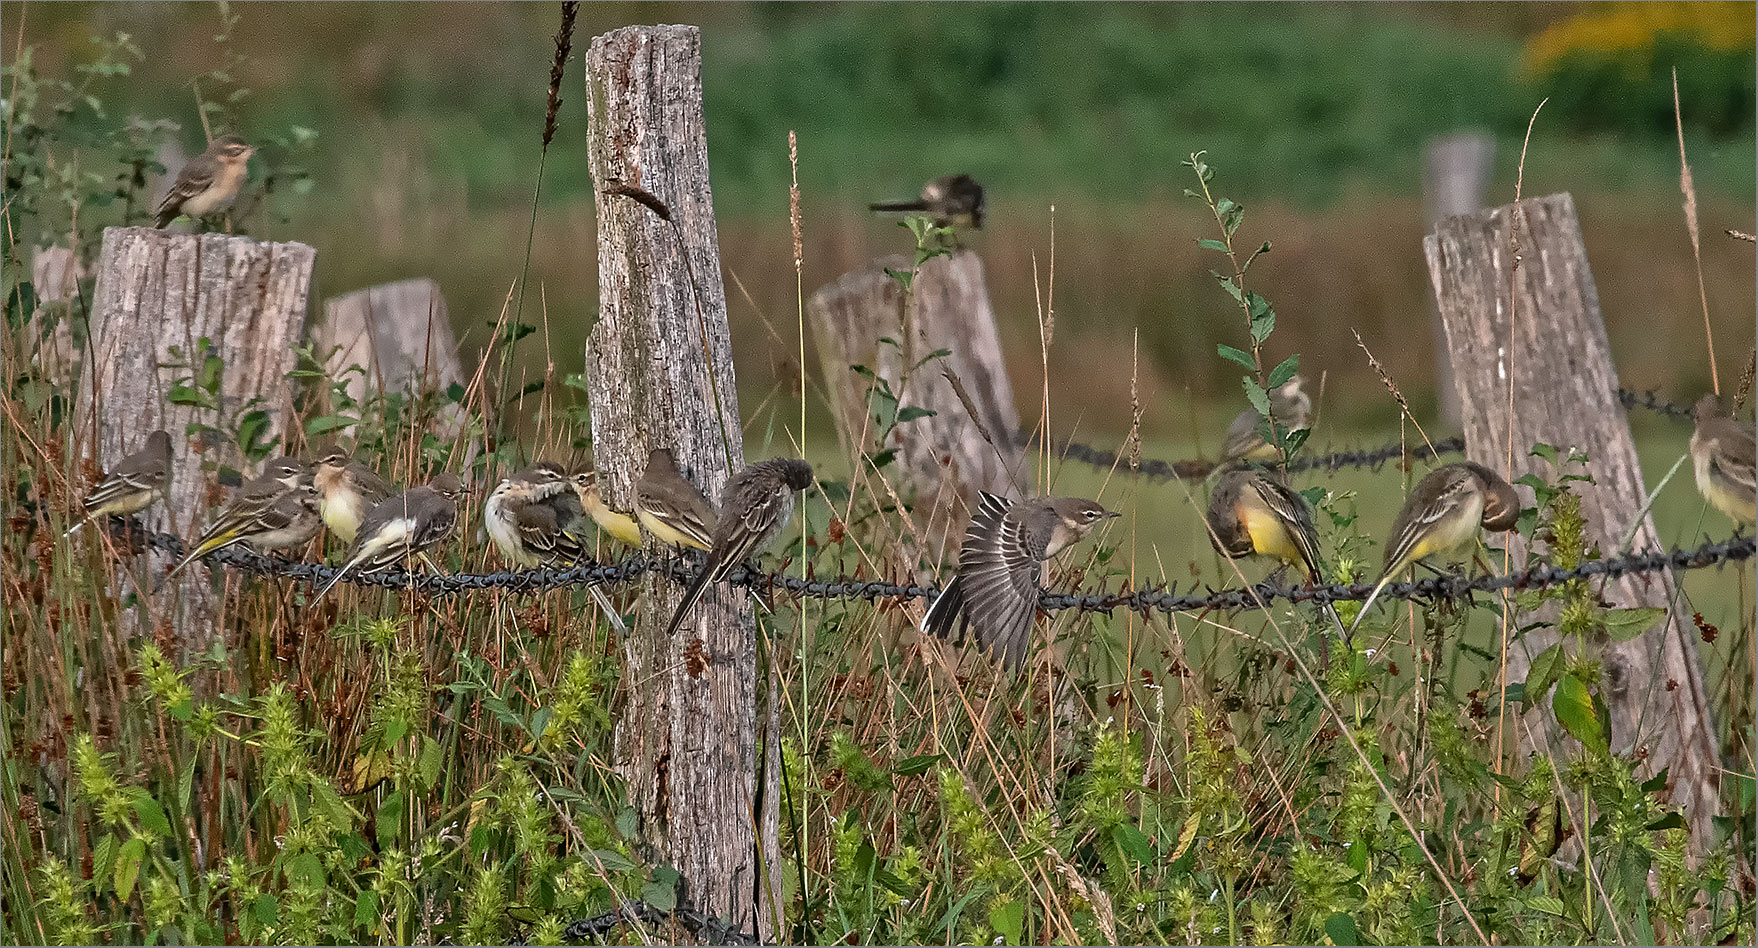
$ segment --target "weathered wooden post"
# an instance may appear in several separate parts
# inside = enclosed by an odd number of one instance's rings
[[[693,26],[628,27],[594,38],[588,51],[589,159],[596,197],[601,314],[588,339],[586,359],[595,459],[607,503],[630,510],[651,447],[670,447],[683,471],[713,500],[744,456],[702,116],[700,36]],[[616,756],[653,853],[679,870],[694,906],[748,930],[771,931],[768,907],[778,895],[768,881],[777,864],[775,769],[759,785],[756,632],[746,592],[712,589],[674,637],[663,633],[683,590],[666,579],[644,579],[639,620],[626,642],[627,703],[617,729]]]
[[[76,296],[78,283],[86,274],[77,255],[68,247],[50,246],[37,249],[32,258],[32,283],[37,299],[37,307],[26,324],[26,350],[36,373],[46,379],[61,381],[70,378],[78,355],[72,339],[70,305]]]
[[[1511,443],[1511,480],[1527,473],[1550,474],[1544,461],[1527,455],[1534,443],[1579,447],[1588,455],[1594,484],[1577,484],[1591,543],[1610,554],[1630,530],[1647,496],[1625,412],[1616,398],[1618,383],[1572,198],[1564,193],[1487,210],[1446,220],[1423,243],[1456,374],[1468,457],[1507,475]],[[1671,573],[1654,572],[1605,581],[1598,594],[1618,607],[1668,607],[1666,619],[1630,641],[1605,644],[1603,692],[1609,711],[1611,746],[1643,748],[1647,773],[1667,769],[1672,801],[1688,810],[1694,846],[1706,847],[1718,809],[1719,756],[1691,619],[1680,604]],[[1554,633],[1532,633],[1509,646],[1507,681],[1524,680],[1532,658],[1557,640]],[[1534,709],[1516,731],[1556,742],[1548,708]],[[1651,516],[1644,514],[1634,533],[1634,549],[1661,547]],[[1527,553],[1514,536],[1516,563]]]
[[[245,417],[261,410],[261,441],[283,435],[294,422],[288,373],[295,368],[295,347],[303,335],[315,249],[299,243],[274,243],[216,234],[190,236],[142,227],[106,228],[97,269],[86,371],[80,385],[78,417],[94,431],[99,464],[106,468],[140,446],[150,431],[163,427],[173,438],[172,483],[165,509],[171,529],[190,539],[206,524],[216,498],[204,461],[247,468],[239,448],[233,441],[187,436],[195,424],[231,433]],[[206,569],[192,567],[153,597],[147,608],[149,617],[169,614],[184,646],[199,648],[213,631],[214,598]],[[181,384],[190,396],[173,404],[168,397]],[[161,575],[169,560],[156,556],[153,579]],[[123,615],[124,630],[139,620]]]
[[[808,301],[824,376],[832,397],[839,432],[850,453],[895,448],[900,491],[917,499],[917,527],[934,540],[960,536],[980,489],[1009,495],[1018,488],[1021,469],[1020,423],[986,287],[981,259],[971,250],[926,260],[915,277],[907,298],[901,283],[885,271],[909,271],[912,261],[901,255],[880,259],[816,291]],[[866,367],[889,386],[901,408],[932,412],[896,424],[880,446],[870,404],[874,381],[852,370],[857,365]],[[960,382],[971,402],[967,410],[946,374],[949,370]],[[950,350],[945,357],[928,358],[938,350]]]
[[[1493,138],[1480,130],[1435,137],[1426,146],[1423,185],[1423,205],[1427,228],[1432,232],[1445,218],[1475,212],[1483,206],[1483,199],[1493,167],[1495,148]],[[1435,382],[1439,417],[1451,428],[1460,424],[1460,407],[1444,330],[1438,310],[1431,308],[1436,371]]]
[[[326,300],[324,323],[313,332],[317,352],[326,357],[326,367],[333,377],[358,364],[366,373],[349,375],[346,389],[356,402],[364,401],[370,391],[413,393],[442,390],[466,382],[446,304],[438,284],[430,278],[416,278],[369,287]],[[462,417],[454,410],[441,418],[441,425],[454,435]]]

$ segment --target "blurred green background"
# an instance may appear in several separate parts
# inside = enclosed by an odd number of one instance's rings
[[[1709,382],[1696,280],[1680,200],[1669,72],[1676,66],[1702,217],[1704,272],[1723,378],[1736,373],[1754,334],[1753,248],[1721,232],[1754,229],[1753,4],[604,4],[584,4],[538,209],[528,323],[547,315],[545,345],[522,343],[518,373],[575,372],[595,302],[594,210],[585,167],[583,52],[593,35],[627,23],[700,24],[712,175],[742,386],[752,407],[796,375],[795,286],[787,218],[787,130],[799,132],[807,294],[871,257],[910,246],[907,232],[862,210],[868,201],[911,196],[927,177],[968,171],[989,188],[989,227],[971,242],[983,254],[1024,414],[1035,418],[1040,378],[1034,268],[1047,280],[1054,222],[1056,338],[1050,357],[1052,410],[1097,440],[1126,430],[1130,349],[1139,331],[1148,435],[1186,438],[1196,404],[1226,414],[1243,407],[1234,373],[1213,351],[1241,333],[1195,242],[1212,228],[1179,161],[1206,148],[1221,192],[1248,206],[1244,240],[1276,245],[1252,273],[1282,316],[1271,355],[1300,351],[1308,376],[1324,376],[1326,410],[1366,428],[1392,421],[1395,409],[1348,334],[1357,328],[1421,411],[1434,406],[1429,291],[1421,255],[1423,147],[1430,136],[1471,128],[1490,133],[1497,144],[1487,203],[1510,201],[1523,131],[1541,98],[1523,185],[1527,194],[1574,192],[1624,382],[1688,399]],[[141,55],[129,76],[100,80],[107,117],[167,118],[186,153],[203,142],[196,97],[225,98],[240,130],[262,141],[312,130],[311,191],[278,188],[251,231],[318,247],[318,296],[426,274],[441,282],[468,352],[478,352],[520,272],[535,180],[557,4],[177,4],[3,3],[7,54],[30,46],[38,73],[78,80],[98,38],[125,32]],[[77,223],[88,246],[114,209],[85,208]],[[253,174],[282,159],[269,144]]]

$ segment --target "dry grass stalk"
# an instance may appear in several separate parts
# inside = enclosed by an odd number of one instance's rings
[[[566,62],[570,54],[573,34],[579,5],[578,0],[567,0],[561,4],[561,20],[554,40],[555,54],[552,61],[548,89],[548,96],[541,145],[546,152],[554,136],[557,116],[561,105],[560,89]]]
[[[1720,394],[1719,376],[1715,354],[1712,329],[1702,267],[1697,201],[1691,169],[1686,158],[1676,67],[1672,74],[1673,97],[1680,158],[1680,188],[1684,198],[1683,207],[1687,229],[1690,239],[1704,321],[1708,359],[1710,366],[1713,392]]]

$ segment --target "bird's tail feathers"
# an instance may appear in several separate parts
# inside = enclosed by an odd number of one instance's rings
[[[684,596],[668,625],[666,635],[669,637],[675,633],[694,606],[700,599],[713,579],[715,571],[713,564],[706,564],[687,588]]]
[[[920,632],[945,640],[950,640],[964,603],[964,594],[959,578],[955,575],[925,612],[920,625]]]
[[[869,204],[870,210],[874,212],[912,212],[928,210],[925,202],[918,200],[913,201],[885,202]]]
[[[1345,635],[1351,635],[1360,624],[1385,587],[1396,574],[1389,571],[1375,586],[1368,597],[1364,602],[1361,610],[1354,621],[1349,627]]]

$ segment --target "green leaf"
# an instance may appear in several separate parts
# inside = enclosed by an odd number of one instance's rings
[[[902,761],[893,769],[893,773],[898,776],[914,776],[925,772],[943,759],[943,754],[924,754],[910,757]]]
[[[1193,811],[1186,818],[1180,830],[1174,850],[1170,856],[1170,861],[1176,861],[1183,856],[1195,839],[1201,823],[1201,812]]]
[[[1667,609],[1660,607],[1634,607],[1607,611],[1604,616],[1605,632],[1612,641],[1621,642],[1636,638],[1667,614]]]
[[[1669,768],[1663,768],[1640,785],[1639,789],[1646,793],[1653,793],[1663,791],[1667,784]]]
[[[1198,248],[1226,253],[1230,252],[1228,246],[1222,241],[1212,238],[1203,238],[1198,240]]]
[[[1668,813],[1657,820],[1647,825],[1647,830],[1656,831],[1679,828],[1685,828],[1687,824],[1679,813]]]
[[[135,886],[146,851],[146,841],[142,837],[134,836],[122,844],[113,876],[113,884],[118,900],[126,902]]]
[[[991,927],[1005,938],[1006,943],[1010,945],[1021,945],[1024,917],[1024,904],[1018,900],[994,905],[989,911],[989,922]]]
[[[1214,270],[1210,270],[1211,275],[1215,278],[1223,289],[1237,302],[1243,304],[1244,300],[1243,292],[1235,282],[1232,276],[1222,274]]]
[[[1268,387],[1272,389],[1278,388],[1287,383],[1299,370],[1299,354],[1292,355],[1279,364],[1271,371],[1268,381]]]
[[[936,416],[936,411],[915,406],[906,406],[899,410],[896,417],[896,423],[900,424],[920,418]]]
[[[1605,740],[1592,696],[1584,683],[1572,674],[1566,674],[1558,679],[1552,704],[1553,710],[1560,724],[1573,736],[1583,744],[1592,749],[1605,750]]]
[[[423,787],[430,789],[436,786],[443,762],[443,756],[439,742],[431,737],[425,737],[421,754],[418,765],[418,770]]]
[[[1565,906],[1560,898],[1549,896],[1532,896],[1524,900],[1527,907],[1532,910],[1555,916],[1564,916],[1566,912]]]
[[[1134,858],[1139,864],[1150,865],[1154,863],[1156,854],[1151,840],[1131,823],[1119,823],[1113,830],[1113,838],[1120,850]]]
[[[1224,344],[1217,344],[1217,351],[1219,355],[1240,365],[1248,371],[1256,372],[1256,365],[1250,354],[1240,349]]]
[[[137,790],[133,796],[133,808],[143,827],[158,837],[169,837],[173,834],[171,824],[162,807],[145,791]]]
[[[308,420],[305,425],[306,433],[310,435],[317,435],[357,424],[357,419],[340,415],[330,415]]]
[[[664,866],[653,869],[653,879],[643,886],[641,899],[645,902],[661,911],[670,912],[677,906],[676,887],[679,877],[677,870]]]
[[[1562,651],[1562,644],[1558,642],[1542,652],[1532,660],[1521,694],[1521,699],[1524,704],[1530,707],[1541,701],[1566,666],[1566,658]]]
[[[1241,380],[1248,400],[1261,417],[1268,417],[1271,412],[1267,392],[1250,377],[1245,377]]]
[[[1250,333],[1255,343],[1262,344],[1273,333],[1276,323],[1276,317],[1273,309],[1263,297],[1254,292],[1245,294],[1250,320]]]
[[[119,847],[115,835],[107,832],[93,848],[92,875],[94,882],[100,884],[114,876],[112,872]]]
[[[1535,443],[1530,452],[1530,456],[1535,456],[1545,460],[1555,465],[1558,455],[1558,451],[1555,447],[1545,443]]]
[[[378,894],[370,889],[364,889],[356,900],[353,923],[356,928],[364,929],[370,934],[376,930],[379,913],[380,900]]]
[[[638,828],[638,817],[634,807],[624,807],[616,818],[616,828],[620,836],[625,839],[632,840],[636,839]]]
[[[1364,944],[1353,917],[1346,913],[1338,912],[1327,918],[1324,924],[1325,933],[1336,946],[1358,946]]]
[[[272,895],[265,893],[258,896],[254,904],[254,912],[259,923],[265,926],[274,926],[278,920],[278,903]]]

